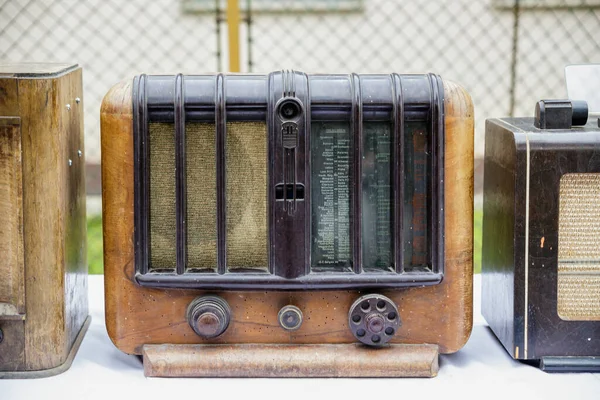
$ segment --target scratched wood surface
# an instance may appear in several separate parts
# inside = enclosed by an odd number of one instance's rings
[[[361,294],[357,291],[302,292],[216,292],[226,300],[232,308],[232,320],[227,331],[220,337],[208,340],[199,338],[187,324],[185,314],[188,303],[204,292],[193,290],[164,290],[138,287],[133,280],[134,268],[133,228],[134,206],[133,138],[131,82],[127,81],[115,85],[104,98],[101,111],[103,208],[106,321],[109,336],[118,348],[127,353],[141,354],[143,344],[197,344],[254,343],[315,344],[356,342],[347,325],[347,313],[350,306]],[[473,175],[473,107],[469,96],[460,86],[445,81],[446,142],[445,147],[445,275],[442,283],[436,286],[382,292],[398,305],[402,324],[392,342],[415,344],[427,343],[438,345],[441,353],[452,353],[461,348],[469,337],[472,325]],[[304,322],[298,331],[285,332],[278,324],[277,314],[281,307],[292,303],[303,311]]]
[[[0,353],[22,342],[23,350],[18,356],[22,359],[17,366],[0,361],[0,370],[43,370],[61,365],[67,358],[69,351],[87,316],[87,284],[84,163],[83,146],[83,103],[75,98],[82,99],[82,73],[79,67],[35,64],[31,73],[27,73],[28,64],[21,64],[12,75],[6,71],[15,65],[10,64],[0,67],[3,76],[0,80],[0,117],[19,117],[20,158],[18,162],[22,181],[22,194],[17,191],[0,193],[2,213],[17,214],[22,220],[16,228],[13,221],[11,239],[14,243],[22,233],[22,249],[17,247],[17,252],[22,252],[22,262],[11,262],[12,274],[23,275],[24,297],[17,316],[9,318],[0,314],[0,328],[10,325],[9,333],[0,345]],[[4,163],[5,156],[15,162],[18,152],[8,156],[2,152],[1,176],[9,171]],[[0,234],[1,248],[10,242]],[[0,284],[0,299],[5,293],[6,288]],[[4,203],[7,195],[11,200],[11,204]],[[5,141],[7,136],[3,135],[1,140]]]
[[[24,280],[23,257],[22,216],[22,206],[21,134],[20,117],[0,117],[0,194],[0,234],[0,277],[0,317],[17,316],[24,313]]]
[[[143,345],[144,372],[146,376],[161,377],[345,377],[435,377],[438,372],[438,347],[434,345],[391,345],[381,349],[369,348],[359,344],[323,344],[293,345],[244,344],[240,345]]]

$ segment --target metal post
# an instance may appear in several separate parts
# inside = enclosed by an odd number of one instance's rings
[[[229,57],[229,72],[240,72],[240,39],[239,35],[240,17],[239,0],[227,0],[227,11],[228,33]]]

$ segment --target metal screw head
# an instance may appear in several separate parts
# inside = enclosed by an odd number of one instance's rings
[[[78,97],[77,98],[76,96],[75,101],[78,105],[81,101],[82,100]]]
[[[77,150],[79,151],[77,152],[79,157],[83,156],[82,155],[82,151],[81,150]]]
[[[71,166],[72,166],[72,162],[73,163],[71,159],[68,160],[68,165]]]
[[[394,302],[385,296],[378,294],[371,294],[360,297],[356,300],[350,308],[348,316],[348,323],[351,330],[355,337],[361,342],[370,346],[381,346],[390,341],[400,326],[401,322],[397,307]]]
[[[302,324],[303,320],[303,315],[301,311],[298,307],[291,305],[287,305],[282,307],[278,314],[278,320],[281,327],[285,330],[290,331],[294,331],[299,329]]]
[[[71,105],[69,104],[66,105],[67,111],[70,111],[71,107]]]

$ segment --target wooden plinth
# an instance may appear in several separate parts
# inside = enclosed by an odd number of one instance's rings
[[[142,350],[145,375],[149,377],[435,377],[438,371],[438,345],[416,345],[396,344],[377,349],[356,344],[282,345],[249,344],[231,345],[166,345],[144,345]]]

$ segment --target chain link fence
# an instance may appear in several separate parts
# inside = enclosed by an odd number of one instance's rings
[[[83,67],[84,103],[85,110],[84,119],[86,134],[86,161],[96,164],[100,162],[100,125],[99,121],[100,105],[103,97],[113,84],[141,73],[193,73],[214,71],[218,66],[218,33],[215,14],[196,15],[183,13],[177,0],[159,1],[135,0],[122,1],[112,0],[0,0],[0,61],[75,62]]]
[[[541,98],[566,97],[563,75],[564,65],[600,61],[600,0],[453,0],[239,0],[242,13],[241,40],[242,71],[265,72],[287,68],[313,72],[434,72],[463,84],[472,95],[476,109],[477,155],[482,155],[484,120],[492,116],[532,115],[535,102]],[[139,73],[198,73],[222,70],[227,56],[226,0],[132,0],[125,2],[114,0],[73,1],[69,0],[0,0],[0,61],[75,61],[84,68],[86,151],[90,162],[99,163],[99,108],[102,97],[114,83]]]

